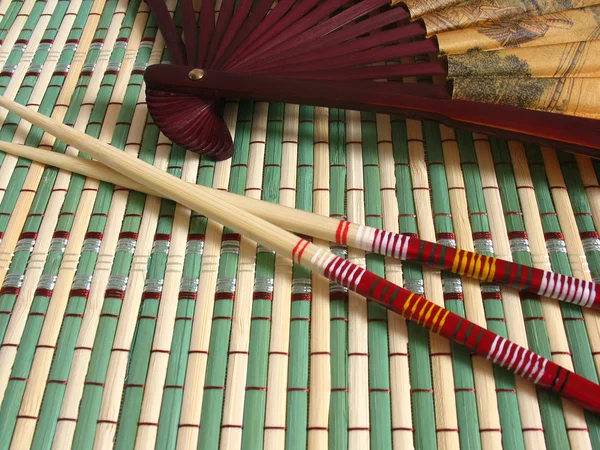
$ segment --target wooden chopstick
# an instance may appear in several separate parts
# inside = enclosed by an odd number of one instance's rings
[[[562,396],[595,413],[600,415],[600,386],[583,377],[568,370],[543,357],[477,325],[431,302],[423,297],[400,287],[324,249],[226,201],[209,190],[190,189],[188,184],[171,175],[89,136],[1,96],[0,105],[65,142],[81,150],[102,163],[109,165],[122,175],[135,180],[152,191],[199,212],[298,263],[357,293],[458,344],[506,369]]]
[[[201,193],[210,192],[217,197],[292,232],[314,237],[407,261],[424,264],[481,281],[504,285],[535,294],[593,309],[600,309],[600,285],[573,277],[516,263],[375,228],[356,224],[223,191],[187,182],[187,187]],[[66,170],[160,197],[163,194],[120,174],[104,164],[71,156],[49,152],[26,146],[4,142],[0,142],[0,150],[45,164],[59,167]]]

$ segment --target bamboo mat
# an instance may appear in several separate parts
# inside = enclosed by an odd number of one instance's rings
[[[600,418],[589,414],[470,353],[337,286],[194,212],[168,201],[0,153],[0,449],[184,449],[332,448],[337,449],[600,449]],[[386,115],[274,103],[228,102],[223,113],[236,143],[233,159],[217,163],[171,145],[148,117],[142,82],[146,65],[169,61],[154,21],[142,0],[0,0],[0,93],[66,123],[185,180],[297,208],[420,237],[600,282],[600,162],[583,157]],[[332,244],[332,251],[353,261],[597,382],[600,368],[600,314],[593,311],[383,257]],[[73,155],[78,151],[0,110],[0,139]],[[166,3],[178,18],[175,0]]]

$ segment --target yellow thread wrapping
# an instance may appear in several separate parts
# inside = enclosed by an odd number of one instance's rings
[[[411,293],[405,302],[403,308],[402,313],[404,317],[405,315],[407,310],[410,305],[410,302],[412,298],[414,295],[415,294]]]
[[[478,277],[481,272],[482,264],[482,260],[486,259],[485,258],[485,256],[481,255],[480,254],[477,258],[475,266],[475,269],[472,276]]]
[[[479,275],[479,279],[482,280],[486,280],[489,273],[490,267],[490,262],[492,258],[485,256],[485,261],[483,264],[482,271]]]
[[[456,273],[460,259],[460,256],[461,250],[457,250],[455,255],[452,267],[452,272],[455,273]]]
[[[492,260],[490,266],[490,271],[489,275],[487,279],[488,282],[492,282],[493,281],[496,269],[496,258],[492,258]]]
[[[425,325],[431,316],[431,314],[433,310],[436,305],[432,302],[431,301],[431,305],[428,311],[427,312],[423,322],[423,325]]]
[[[467,276],[472,277],[476,264],[476,258],[477,258],[475,254],[473,254],[469,262],[469,267],[467,272]]]
[[[449,315],[450,311],[447,310],[446,312],[440,321],[438,328],[437,333],[439,333],[443,327],[444,324],[448,315]]]
[[[432,321],[431,328],[429,329],[433,331],[433,327],[434,328],[439,317],[441,312],[442,312],[442,308],[440,307],[439,306],[437,312],[435,315]]]
[[[413,317],[418,305],[423,298],[422,296],[419,296],[416,301],[412,309],[411,310],[410,320],[412,320]]]
[[[467,259],[466,254],[463,254],[461,261],[459,272],[460,275],[464,275],[466,267]]]
[[[417,324],[421,325],[420,324],[420,322],[423,317],[426,307],[427,309],[428,304],[427,300],[419,312],[419,314]]]

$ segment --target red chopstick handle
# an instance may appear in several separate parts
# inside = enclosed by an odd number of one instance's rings
[[[340,257],[331,258],[323,269],[326,277],[401,315],[405,318],[464,347],[515,374],[525,378],[544,388],[562,396],[595,413],[600,415],[600,385],[595,383],[560,366],[545,358],[435,304],[420,295],[412,293]]]
[[[592,282],[484,255],[408,236],[371,227],[359,226],[355,236],[348,239],[350,222],[340,221],[336,234],[336,242],[343,245],[351,245],[375,253],[403,260],[431,266],[459,275],[463,275],[483,281],[508,286],[542,296],[594,309],[600,309],[600,285]]]

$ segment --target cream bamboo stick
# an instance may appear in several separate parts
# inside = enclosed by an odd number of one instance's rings
[[[474,133],[473,138],[483,187],[488,216],[498,218],[505,218],[500,197],[488,137]],[[516,290],[501,285],[503,305],[509,339],[523,347],[529,349],[519,295]],[[512,257],[505,220],[489,220],[490,231],[492,236],[492,243],[494,251],[497,257],[512,261]],[[524,390],[527,396],[532,399],[536,397],[535,389],[530,385],[517,378],[515,380],[517,392]],[[531,409],[521,410],[523,415],[527,417],[531,414],[537,420],[535,407],[533,402],[528,402]]]
[[[365,299],[356,293],[348,291],[348,409],[349,413],[348,422],[349,432],[348,443],[350,449],[364,449],[370,447],[369,368],[368,309]],[[360,113],[356,111],[346,111],[346,158],[347,172],[346,193],[347,213],[348,221],[364,225],[365,219],[364,191],[362,145],[362,126]],[[364,251],[352,248],[348,248],[348,260],[362,268],[366,268],[366,257]]]
[[[596,230],[600,230],[600,186],[590,157],[582,155],[575,155],[575,157],[580,175],[581,175],[582,181],[586,191],[592,214],[592,217]],[[594,279],[594,283],[600,280]]]
[[[311,320],[310,333],[310,358],[308,418],[308,448],[313,449],[327,448],[328,444],[328,430],[331,384],[330,361],[330,317],[329,282],[313,272],[312,279]],[[330,212],[329,122],[328,118],[329,112],[327,108],[317,107],[314,110],[314,173],[313,196],[313,210],[316,214],[328,217]],[[325,247],[329,244],[322,240],[313,239],[314,245]]]
[[[7,34],[0,48],[0,67],[3,67],[13,49],[14,45],[23,29],[23,28],[32,9],[37,0],[25,0]]]
[[[31,442],[37,422],[34,418],[38,415],[63,318],[72,284],[75,279],[80,254],[95,201],[98,184],[98,180],[88,179],[85,184],[56,282],[48,308],[33,361],[15,429],[15,435],[20,436],[19,442],[13,440],[13,448],[17,448],[25,442]],[[111,98],[111,103],[121,103],[127,84],[132,61],[124,61],[125,76],[122,71],[115,84]],[[100,141],[109,142],[113,134],[118,114],[107,114],[100,135]],[[122,218],[126,204],[126,196],[120,194],[113,203],[116,212],[114,221],[106,224],[110,229],[118,229],[120,225],[119,214]],[[112,260],[111,256],[99,253],[96,265],[97,272],[105,276],[107,281]],[[118,6],[107,35],[107,40],[116,40],[123,14],[119,14]],[[99,314],[104,290],[101,286],[100,299],[91,299],[90,308],[86,308],[89,317],[90,310]],[[96,69],[104,72],[103,67],[108,61],[111,53],[105,52],[100,55]],[[88,121],[89,116],[84,107],[90,104],[89,110],[91,114],[93,101],[87,102],[85,98],[82,107],[82,115]],[[135,22],[146,21],[149,12],[140,10]],[[98,90],[87,90],[86,97],[93,99]],[[107,246],[116,245],[116,239],[112,240],[110,236],[106,236]],[[107,47],[112,50],[112,44]],[[82,229],[75,229],[76,225]],[[116,237],[119,233],[113,233]],[[80,219],[79,214],[83,214]]]
[[[292,262],[280,255],[276,255],[275,264],[273,300],[272,305],[272,320],[269,351],[265,421],[264,448],[285,448],[285,438],[289,349],[291,304]],[[285,108],[282,153],[280,193],[279,204],[293,208],[296,200],[296,185],[299,118],[299,105],[286,104]]]
[[[587,280],[591,280],[591,275],[571,204],[555,150],[544,148],[542,152],[547,175],[558,218],[564,237],[569,259],[574,276]],[[600,374],[600,314],[596,311],[592,311],[584,309],[583,313],[590,344],[596,365],[596,371]]]
[[[45,32],[49,21],[56,6],[58,0],[50,0],[46,4],[38,22],[14,71],[3,95],[9,98],[14,99],[21,86],[26,74],[30,68],[30,64]],[[10,155],[6,155],[0,167],[0,202],[4,196],[8,184],[18,159]],[[22,120],[17,127],[14,135],[11,141],[14,143],[24,143],[30,130],[31,126],[28,122]],[[46,69],[43,78],[40,72],[40,78],[37,79],[36,86],[43,82],[44,88],[49,81],[52,72]],[[35,106],[36,110],[42,98],[39,88],[36,98],[30,98],[28,105]],[[66,23],[61,23],[61,28],[65,35],[70,31],[69,18],[72,25],[73,17],[66,17]],[[4,123],[7,115],[6,111],[0,111],[0,124]],[[75,2],[79,5],[81,2]]]
[[[178,302],[179,287],[181,283],[189,225],[191,216],[191,210],[177,203],[174,215],[168,256],[166,264],[162,294],[157,317],[150,358],[138,425],[135,448],[142,450],[155,447],[159,419],[174,329]],[[196,182],[199,163],[199,155],[191,152],[186,153],[181,179],[190,182]],[[99,444],[96,448],[103,448]]]
[[[471,251],[475,251],[471,225],[468,220],[469,216],[463,178],[458,156],[459,152],[454,130],[444,126],[440,126],[440,130],[444,155],[444,163],[448,185],[450,189],[449,194],[452,214],[453,226],[457,246]],[[487,430],[500,430],[501,426],[499,415],[495,381],[491,363],[483,359],[472,358],[474,383],[480,429]],[[461,283],[466,318],[483,327],[487,327],[480,284],[476,280],[463,277]],[[502,448],[501,432],[492,431],[488,431],[480,433],[483,448]]]
[[[449,342],[431,334],[430,347],[432,362],[436,424],[436,428],[445,430],[437,434],[439,449],[445,449],[457,448],[459,444],[458,423],[454,390],[454,377]],[[429,193],[429,184],[425,159],[422,128],[421,123],[413,120],[407,120],[408,147],[417,220],[421,239],[436,241],[432,217],[431,201]],[[426,298],[432,298],[436,304],[443,306],[443,292],[441,280],[441,272],[437,269],[430,269],[423,267],[424,290]]]
[[[235,300],[233,311],[229,350],[220,446],[221,449],[232,449],[241,448],[241,443],[245,396],[246,379],[251,322],[257,246],[256,242],[242,236],[240,241]],[[262,180],[269,104],[265,102],[255,102],[254,107],[254,113],[251,134],[245,195],[251,198],[260,199],[262,191]]]
[[[62,186],[60,181],[71,176],[60,171],[57,178],[42,221],[34,249],[31,255],[22,286],[13,309],[13,313],[2,343],[19,342],[26,322],[29,309],[42,272],[60,210],[68,185],[68,178]],[[44,169],[43,164],[33,163],[30,168],[10,219],[0,246],[0,284],[3,283],[15,248],[32,202]],[[81,67],[98,22],[97,13],[101,10],[102,2],[98,0],[93,5],[90,16],[80,39],[80,50],[74,55],[71,66],[73,70],[67,75],[53,111],[52,118],[61,122],[66,112],[68,103],[75,87]],[[0,350],[0,360],[10,363],[7,367],[11,367],[16,355],[16,348],[4,345]],[[0,373],[0,402],[3,397],[11,371],[7,370]],[[39,147],[51,148],[55,138],[47,133],[43,136]]]
[[[454,130],[445,126],[440,126],[445,165],[448,182],[454,229],[457,245],[468,250],[474,250],[474,244],[471,225],[468,219],[469,216],[465,188],[460,159],[459,150]],[[529,390],[524,391],[521,386],[517,386],[517,399],[521,411],[527,412],[521,415],[522,428],[530,430],[524,434],[526,449],[545,449],[545,443],[542,422],[536,395]],[[473,369],[477,396],[478,416],[482,417],[482,411],[486,408],[497,410],[497,398],[495,392],[490,395],[489,390],[496,387],[492,385],[493,375],[491,365],[487,366],[486,361],[473,358]],[[463,276],[462,283],[466,316],[475,323],[481,325],[486,323],[480,284]]]
[[[199,435],[201,412],[207,367],[209,349],[217,279],[223,230],[223,226],[212,220],[208,220],[205,235],[205,242],[198,286],[198,292],[202,294],[206,301],[196,301],[193,326],[184,389],[185,395],[183,399],[177,443],[177,449],[196,448]],[[231,158],[216,163],[213,184],[213,188],[226,190],[230,176]],[[238,107],[238,103],[229,103],[225,108],[224,119],[233,137],[235,137]]]
[[[544,236],[540,213],[537,203],[523,143],[509,140],[509,149],[523,215],[534,266],[546,270],[551,270],[551,266]],[[547,325],[549,342],[553,361],[570,370],[574,370],[573,364],[560,308],[557,301],[545,298],[541,303],[545,320]],[[591,449],[591,443],[583,410],[567,401],[563,401],[563,411],[570,442],[574,448]]]
[[[513,372],[518,372],[526,357],[536,358],[536,363],[526,369],[527,377],[550,389],[554,390],[595,412],[600,411],[599,394],[595,393],[600,386],[541,357],[503,340],[496,346],[501,337],[456,316],[420,296],[411,295],[397,286],[391,286],[391,293],[372,295],[382,281],[381,287],[385,292],[390,286],[387,282],[322,248],[317,246],[249,213],[245,213],[231,204],[221,201],[207,192],[201,195],[196,192],[189,192],[185,183],[178,179],[122,152],[116,151],[109,145],[91,138],[84,133],[54,121],[8,99],[0,99],[0,103],[21,117],[48,131],[64,141],[86,146],[87,153],[106,164],[110,164],[127,177],[135,177],[142,183],[151,187],[164,189],[172,200],[190,208],[207,213],[226,226],[242,231],[250,239],[264,243],[273,250],[293,259],[318,274],[327,275],[331,279],[383,303],[391,298],[394,309],[404,308],[403,313],[419,324],[424,319],[430,327],[439,327],[439,333],[457,341],[464,338],[450,337],[451,329],[456,326],[454,333],[464,333],[467,340],[474,327],[480,339],[479,344],[467,345],[481,355],[493,358],[495,362],[511,368],[519,352],[523,356],[517,368],[512,368]],[[399,292],[403,297],[397,304],[394,299]],[[557,378],[561,378],[561,387],[557,389]],[[424,302],[417,313],[417,305]]]
[[[410,377],[408,361],[408,333],[405,319],[391,311],[387,313],[389,341],[390,387],[392,414],[392,442],[394,450],[414,448],[413,422],[411,404]],[[398,217],[399,213],[396,191],[395,163],[393,153],[390,116],[386,115],[376,115],[382,203],[383,228],[389,231],[399,233]],[[399,286],[403,284],[402,267],[400,261],[387,255],[385,259],[385,270],[387,279]]]

